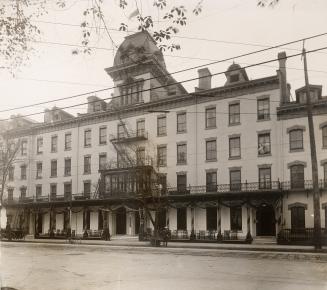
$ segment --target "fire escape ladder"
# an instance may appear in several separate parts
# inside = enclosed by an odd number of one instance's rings
[[[98,180],[98,181],[93,197],[93,199],[97,199],[99,196],[99,191],[101,179],[100,177]]]

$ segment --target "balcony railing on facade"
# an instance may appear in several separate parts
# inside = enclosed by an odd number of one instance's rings
[[[140,130],[136,131],[132,131],[128,132],[128,135],[126,132],[122,133],[118,133],[115,137],[115,135],[110,136],[110,141],[113,143],[119,143],[130,142],[143,141],[148,139],[148,132],[144,130]]]
[[[311,180],[307,180],[302,182],[293,182],[287,181],[283,182],[277,181],[253,182],[238,183],[230,184],[213,184],[201,186],[188,186],[168,187],[167,189],[163,189],[163,193],[170,195],[185,195],[190,194],[225,193],[231,193],[254,192],[264,192],[289,191],[293,191],[310,190],[314,187]],[[319,180],[319,189],[327,189],[327,180]]]
[[[228,184],[224,184],[196,186],[185,186],[171,187],[153,186],[150,190],[149,188],[127,187],[119,187],[101,192],[97,194],[91,193],[70,194],[60,195],[31,196],[21,197],[12,197],[4,200],[4,204],[26,203],[59,202],[70,202],[82,200],[100,200],[114,198],[136,197],[159,196],[174,196],[178,195],[183,196],[200,194],[235,193],[244,193],[251,192],[260,194],[268,192],[273,193],[289,191],[305,191],[312,190],[313,185],[311,180],[307,180],[301,183],[293,183],[288,181],[282,182],[278,181],[266,182],[263,183],[259,182]],[[319,188],[322,190],[327,190],[327,180],[319,180]]]
[[[142,167],[149,166],[154,166],[154,160],[150,156],[146,156],[143,158],[138,158],[130,160],[112,161],[109,162],[101,166],[100,170],[98,171],[105,171],[121,169],[126,169]]]

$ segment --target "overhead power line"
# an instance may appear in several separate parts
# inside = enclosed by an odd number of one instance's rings
[[[230,41],[226,40],[212,39],[197,37],[187,36],[177,35],[173,35],[172,38],[186,39],[189,40],[201,41],[218,43],[227,44],[238,45],[249,46],[267,48],[271,47],[270,45],[257,43],[245,42],[240,42]],[[80,28],[82,26],[78,24],[76,24],[59,22],[43,21],[38,20],[36,21],[32,21],[34,22],[47,24],[56,25],[57,25]],[[110,27],[100,27],[90,26],[89,24],[88,28],[94,28],[103,30],[112,31],[123,33],[127,33],[124,31],[122,31],[116,28]],[[292,48],[288,47],[284,47],[284,49],[297,51],[301,51],[301,49]],[[92,48],[96,49],[113,50],[111,49],[101,47],[94,47]],[[135,33],[139,31],[128,31]],[[318,53],[327,54],[324,52],[320,52]]]
[[[179,70],[171,73],[162,74],[142,80],[143,81],[147,81],[159,78],[157,77],[170,76],[179,73],[185,72],[194,69],[196,69],[216,64],[237,59],[243,57],[256,54],[286,45],[299,42],[303,42],[303,41],[327,35],[327,31],[326,33],[318,34],[297,40],[273,46],[272,47],[246,53],[240,55],[227,58],[220,60],[214,61],[209,63],[191,67],[184,69]],[[91,91],[70,96],[56,99],[49,101],[45,101],[23,106],[11,108],[3,110],[0,110],[0,113],[12,111],[31,107],[41,105],[75,98],[88,95],[95,94],[113,89],[119,86],[113,86],[111,87],[105,88]],[[141,81],[136,81],[128,85],[135,84],[139,83]],[[259,65],[271,62],[269,60],[268,62],[263,62],[256,65]],[[321,50],[312,50],[309,52],[316,52]],[[120,85],[119,87],[127,86],[127,85]],[[251,67],[251,65],[250,65],[243,68]],[[300,53],[293,56],[301,55]],[[186,82],[188,81],[178,82],[180,83]],[[174,84],[179,84],[177,82]]]
[[[160,88],[168,87],[174,85],[192,81],[196,80],[207,77],[205,76],[201,77],[199,77],[188,79],[183,81],[177,82],[167,85],[163,85],[152,88],[146,89],[139,91],[140,92],[145,92],[154,90]],[[18,119],[31,116],[39,115],[44,113],[43,111],[41,112],[37,112],[28,114],[0,120],[1,122],[6,121],[14,119]],[[273,59],[250,65],[243,67],[244,68],[248,68],[253,67],[264,64],[270,63],[276,61],[280,60],[277,58],[278,59]],[[94,101],[92,102],[88,102],[80,103],[64,107],[58,108],[55,110],[67,109],[79,106],[97,102],[98,101]],[[323,47],[311,50],[306,52],[308,54],[327,49],[327,45],[326,47]],[[298,56],[302,56],[302,53],[298,53],[291,55],[287,56],[283,59],[293,58]],[[108,100],[121,97],[123,96],[127,96],[129,94],[122,94],[122,95],[114,97],[104,98],[101,100]],[[190,95],[196,95],[194,94],[201,96],[201,93],[186,93],[188,94],[180,95],[180,97]],[[223,74],[227,72],[228,71],[222,71],[224,72],[213,73],[212,76]],[[236,71],[239,69],[234,69],[232,70],[228,70],[231,71]],[[203,96],[208,96],[205,94],[203,94]]]

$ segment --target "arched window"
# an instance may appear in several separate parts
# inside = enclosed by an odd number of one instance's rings
[[[304,188],[304,165],[300,164],[295,164],[297,165],[292,165],[290,168],[290,172],[291,188],[294,189],[299,189]]]

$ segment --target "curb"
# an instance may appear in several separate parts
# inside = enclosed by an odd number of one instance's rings
[[[130,244],[126,243],[118,244],[120,243],[111,243],[110,241],[106,243],[78,242],[70,243],[66,241],[60,241],[56,242],[50,241],[26,240],[22,240],[18,241],[12,241],[18,243],[45,244],[50,245],[78,245],[89,246],[87,245],[96,246],[115,247],[144,248],[183,249],[193,249],[214,250],[239,251],[263,252],[284,253],[300,253],[323,254],[327,254],[327,249],[316,250],[312,249],[298,248],[290,246],[289,248],[283,248],[276,246],[275,248],[267,247],[253,247],[249,246],[245,247],[231,247],[233,246],[226,247],[222,247],[218,245],[215,247],[211,247],[203,245],[188,245],[190,244],[176,245],[173,241],[166,247],[162,246],[158,247],[151,246],[150,243],[145,244],[133,243]],[[1,241],[10,244],[8,243],[12,243],[8,241]]]

